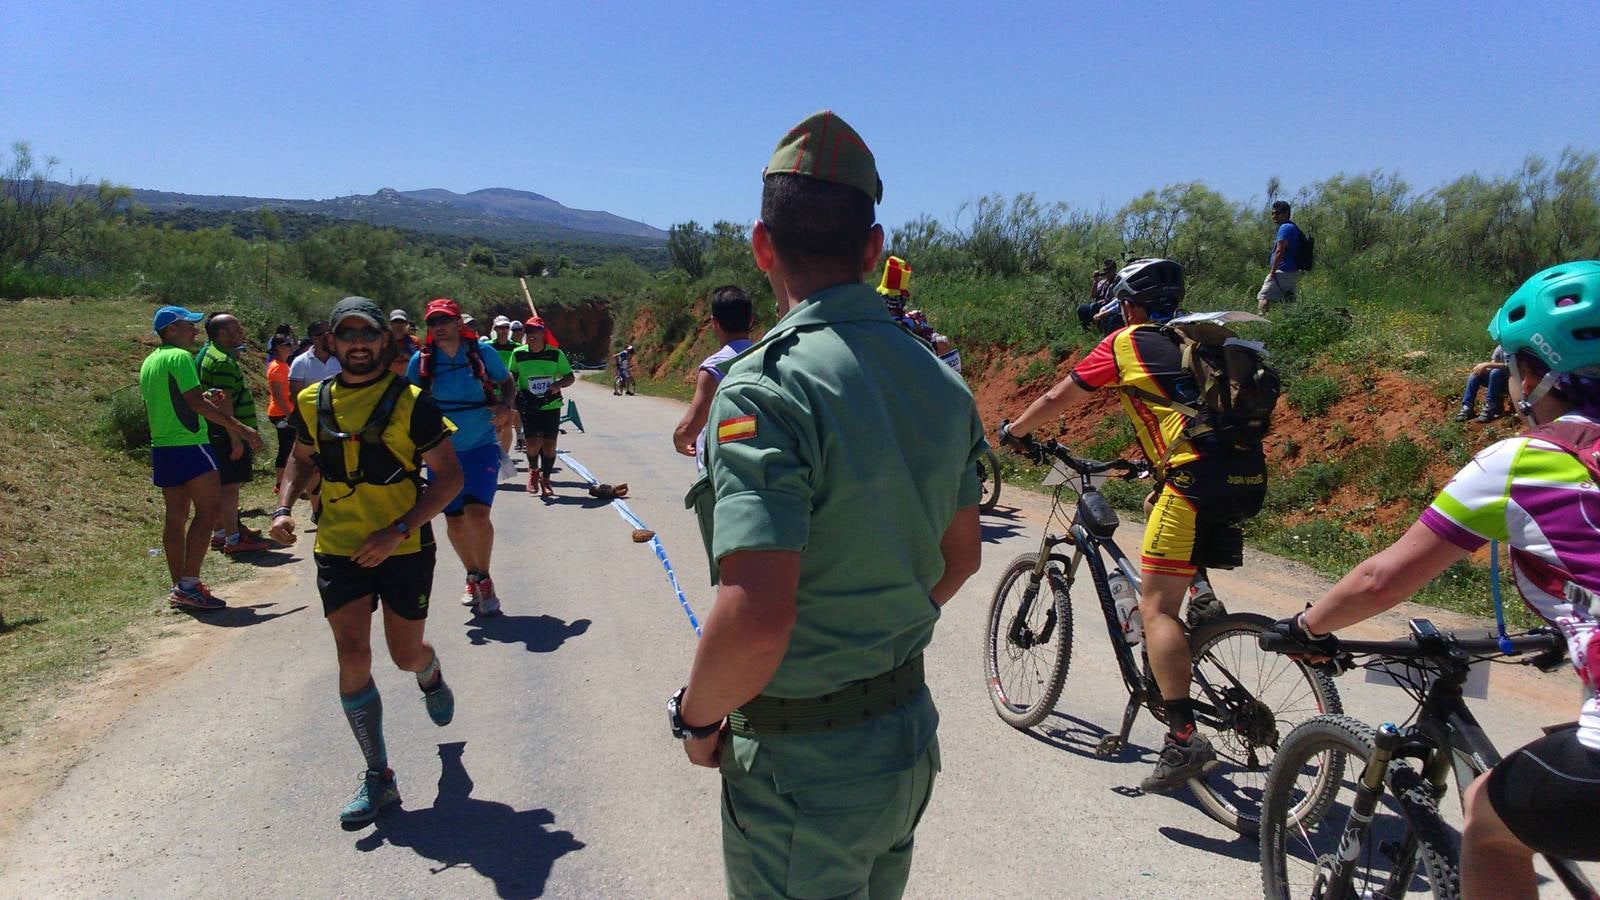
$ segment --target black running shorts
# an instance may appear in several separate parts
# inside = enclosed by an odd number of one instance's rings
[[[347,556],[314,554],[317,568],[317,584],[326,616],[350,603],[369,597],[374,612],[380,602],[390,611],[407,620],[424,620],[427,616],[437,548],[430,542],[418,552],[391,556],[378,566],[369,568],[357,565]]]
[[[1488,797],[1495,811],[1519,840],[1537,852],[1575,860],[1600,861],[1600,824],[1595,817],[1600,808],[1600,752],[1585,747],[1578,739],[1577,724],[1556,731],[1516,750],[1491,770],[1487,787]]]
[[[559,436],[561,412],[560,407],[546,410],[530,410],[520,413],[525,437],[555,438]]]

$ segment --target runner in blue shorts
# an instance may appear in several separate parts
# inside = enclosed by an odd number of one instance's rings
[[[480,343],[476,334],[463,326],[463,315],[456,301],[436,298],[426,306],[427,340],[407,364],[406,377],[429,395],[457,430],[452,438],[465,481],[461,493],[445,509],[448,539],[466,569],[466,589],[461,600],[479,615],[498,615],[501,607],[489,571],[494,535],[490,512],[497,489],[500,453],[495,427],[510,421],[514,385],[505,365],[491,347]]]

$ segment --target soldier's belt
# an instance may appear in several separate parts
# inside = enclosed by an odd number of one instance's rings
[[[855,726],[887,713],[915,699],[924,684],[924,658],[920,653],[899,667],[883,674],[818,697],[795,699],[760,695],[729,714],[728,721],[732,732],[744,736],[818,733]]]

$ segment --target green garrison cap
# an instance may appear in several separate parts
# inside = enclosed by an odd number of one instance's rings
[[[872,152],[856,131],[847,123],[828,109],[813,114],[791,129],[778,144],[762,176],[791,173],[855,187],[877,202],[881,202],[883,190]]]

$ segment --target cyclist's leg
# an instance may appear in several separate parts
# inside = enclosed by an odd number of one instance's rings
[[[1151,507],[1141,547],[1141,593],[1140,610],[1151,668],[1162,693],[1172,732],[1177,737],[1186,738],[1193,732],[1193,714],[1189,697],[1191,664],[1186,633],[1178,618],[1179,609],[1196,572],[1194,561],[1196,510],[1193,500],[1167,486],[1157,494]]]
[[[1553,732],[1513,752],[1490,772],[1474,781],[1462,796],[1466,818],[1462,834],[1462,884],[1464,896],[1537,897],[1531,857],[1536,852],[1577,860],[1600,860],[1600,830],[1593,825],[1594,810],[1600,807],[1600,751],[1591,750],[1579,740],[1577,725]]]
[[[1464,897],[1536,898],[1537,890],[1532,861],[1533,851],[1517,839],[1495,810],[1488,793],[1489,774],[1485,774],[1469,785],[1462,798],[1466,820],[1462,833],[1461,879]]]

